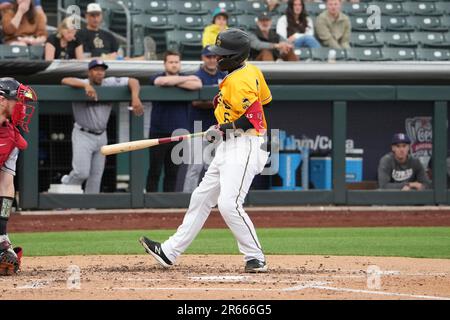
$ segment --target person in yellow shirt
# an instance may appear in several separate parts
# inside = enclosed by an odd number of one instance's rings
[[[269,155],[264,146],[265,140],[263,135],[267,128],[263,107],[271,102],[272,96],[262,73],[256,66],[246,62],[250,52],[250,40],[248,34],[241,30],[230,28],[220,33],[210,51],[217,55],[219,70],[229,72],[219,86],[219,94],[214,98],[215,116],[218,124],[211,127],[205,133],[207,140],[217,143],[215,155],[201,182],[192,194],[189,206],[183,221],[174,235],[161,244],[144,236],[139,239],[147,253],[151,255],[164,267],[171,267],[179,256],[187,249],[204,225],[213,207],[217,206],[224,220],[237,240],[239,250],[244,256],[245,266],[244,271],[251,273],[267,272],[268,268],[265,257],[254,226],[250,218],[243,208],[243,203],[255,176],[263,171]]]
[[[213,11],[213,19],[211,24],[205,27],[203,34],[202,41],[203,47],[214,45],[217,37],[219,33],[227,29],[228,27],[227,25],[229,17],[225,9],[218,7]]]

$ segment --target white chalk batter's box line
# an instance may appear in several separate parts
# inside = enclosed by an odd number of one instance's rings
[[[217,287],[201,288],[195,287],[191,288],[185,287],[182,288],[174,287],[139,288],[116,287],[111,289],[121,291],[201,291],[205,292],[214,291],[226,291],[230,292],[234,291],[247,292],[262,292],[260,291],[269,292],[296,292],[308,289],[314,289],[339,292],[344,292],[361,294],[376,295],[407,298],[412,299],[421,299],[444,300],[450,300],[450,297],[431,296],[425,295],[419,295],[381,291],[376,291],[356,289],[335,287],[327,286],[328,282],[312,282],[306,283],[297,286],[279,289],[259,288],[227,288]]]

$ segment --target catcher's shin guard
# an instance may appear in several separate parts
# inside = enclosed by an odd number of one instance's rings
[[[11,248],[0,252],[0,276],[8,276],[19,273],[20,268],[21,264],[21,260],[23,252],[22,248],[18,247],[17,247],[13,249],[11,249]]]

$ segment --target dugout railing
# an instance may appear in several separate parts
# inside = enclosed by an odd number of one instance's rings
[[[274,101],[329,101],[332,106],[332,171],[333,190],[278,191],[268,190],[251,190],[247,196],[246,205],[258,206],[331,205],[442,205],[449,204],[450,192],[447,188],[447,180],[446,163],[448,139],[447,125],[448,117],[447,103],[450,99],[450,91],[447,86],[377,85],[271,85]],[[345,173],[346,141],[348,103],[352,101],[426,101],[433,104],[432,124],[433,128],[433,190],[407,192],[371,190],[347,190]],[[21,209],[90,208],[164,208],[187,207],[191,195],[184,193],[144,193],[146,175],[144,155],[147,150],[131,152],[129,156],[129,192],[102,193],[97,195],[40,193],[38,189],[39,125],[38,117],[50,111],[47,103],[79,101],[86,100],[84,91],[61,86],[49,85],[35,85],[40,102],[30,126],[30,131],[27,137],[30,147],[21,156],[19,166],[19,205]],[[210,99],[216,94],[217,88],[204,88],[196,93],[174,88],[160,88],[142,85],[141,100],[180,100]],[[98,88],[99,99],[110,101],[127,101],[129,97],[128,88]],[[130,116],[130,140],[142,139],[144,130],[143,118]],[[64,108],[65,113],[72,113],[70,108]]]

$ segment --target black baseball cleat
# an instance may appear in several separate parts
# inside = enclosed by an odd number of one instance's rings
[[[172,262],[167,258],[162,250],[161,245],[160,243],[151,240],[144,236],[142,236],[139,240],[139,241],[144,248],[146,252],[154,257],[163,267],[167,268],[172,266]]]
[[[268,269],[267,265],[265,261],[261,261],[257,259],[254,259],[247,261],[245,267],[245,272],[250,273],[264,273],[268,271]]]

